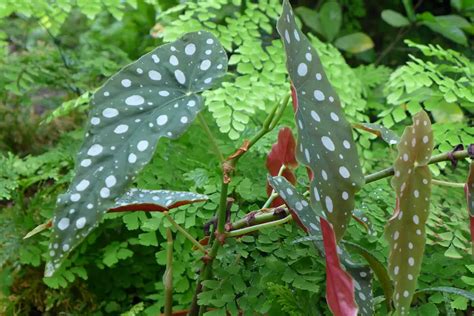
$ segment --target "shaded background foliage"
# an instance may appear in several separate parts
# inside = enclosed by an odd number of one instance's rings
[[[75,156],[83,136],[83,125],[91,94],[111,75],[128,63],[161,44],[175,39],[185,32],[207,29],[218,37],[230,56],[230,70],[227,80],[220,87],[205,93],[207,109],[205,115],[222,151],[227,154],[257,130],[269,108],[288,91],[282,46],[274,26],[281,8],[280,1],[203,0],[198,2],[138,0],[116,1],[7,1],[0,4],[0,314],[26,314],[72,312],[84,314],[157,314],[163,306],[163,286],[161,280],[166,259],[166,222],[161,214],[128,213],[110,215],[73,254],[55,277],[44,280],[42,275],[49,232],[32,239],[22,240],[27,231],[51,217],[57,195],[64,190],[71,179]],[[437,153],[446,151],[458,144],[474,143],[473,121],[472,44],[474,6],[471,1],[417,1],[413,6],[415,16],[404,5],[407,1],[334,1],[292,1],[304,30],[308,32],[350,122],[378,122],[400,133],[421,106],[431,113]],[[240,310],[277,315],[307,315],[328,313],[324,306],[324,263],[306,243],[292,243],[303,234],[292,224],[228,242],[219,254],[214,270],[216,281],[211,281],[203,298],[209,305],[226,308],[233,314]],[[210,196],[209,202],[183,207],[173,212],[173,218],[195,236],[204,236],[202,226],[214,213],[219,201],[220,180],[219,166],[201,126],[197,122],[177,141],[162,140],[161,149],[137,179],[135,186],[146,189],[169,189],[199,192]],[[462,190],[435,186],[427,229],[429,239],[418,287],[450,285],[469,290],[474,287],[474,266],[469,254],[468,219]],[[230,187],[235,203],[232,210],[234,220],[261,206],[266,199],[266,179],[265,158],[277,136],[278,128],[266,136],[244,157]],[[387,180],[364,186],[357,198],[356,205],[368,215],[376,233],[371,235],[353,221],[349,227],[347,239],[362,245],[382,261],[387,257],[388,246],[383,236],[384,225],[392,212],[394,196]],[[184,237],[176,234],[174,277],[176,308],[186,308],[192,297],[199,256]],[[397,152],[370,134],[356,131],[357,143],[365,174],[390,165]],[[461,313],[472,309],[465,298],[433,294],[417,296],[413,310],[423,315]],[[430,167],[437,179],[464,182],[468,164],[460,162],[455,170],[445,163]],[[293,113],[289,107],[279,125],[292,127]],[[328,13],[335,14],[341,24],[324,22]],[[375,296],[383,297],[381,289],[375,285]],[[441,23],[439,16],[450,16],[448,23]],[[365,37],[350,35],[364,32]]]

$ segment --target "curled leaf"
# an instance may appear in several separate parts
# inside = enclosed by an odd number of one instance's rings
[[[45,276],[51,276],[68,254],[96,227],[107,210],[114,207],[116,198],[124,194],[137,173],[149,162],[161,137],[177,138],[187,129],[203,106],[203,99],[198,93],[210,88],[214,82],[224,75],[227,67],[227,55],[215,36],[207,32],[187,33],[177,41],[157,48],[126,67],[108,80],[93,96],[85,140],[77,156],[75,176],[67,192],[59,197],[53,223],[53,230],[49,249],[50,261],[46,266]]]
[[[389,242],[390,250],[388,270],[395,283],[394,296],[394,303],[397,315],[407,315],[416,286],[417,279],[420,272],[426,239],[425,234],[425,225],[428,215],[431,190],[431,174],[427,165],[431,156],[433,145],[431,125],[428,115],[422,110],[413,117],[413,125],[406,128],[398,146],[399,153],[394,164],[395,175],[392,179],[392,186],[397,196],[395,211],[386,228],[386,236]]]
[[[266,166],[271,176],[277,176],[282,166],[286,167],[281,175],[293,184],[296,184],[296,177],[291,169],[296,168],[298,164],[295,154],[296,142],[293,136],[291,129],[287,127],[285,127],[279,130],[278,141],[273,145],[271,150],[267,157]],[[278,198],[273,201],[272,206],[275,207],[285,203],[281,198]],[[268,184],[267,187],[267,194],[270,195],[272,190]]]
[[[376,136],[381,138],[387,143],[390,145],[398,144],[400,139],[401,138],[397,135],[391,130],[381,125],[373,123],[360,123],[358,124],[354,124],[354,127],[357,128],[362,129],[376,135]]]
[[[209,196],[188,192],[161,190],[130,189],[125,195],[116,200],[114,207],[109,210],[109,212],[147,211],[157,211],[162,212],[185,205],[207,200]]]
[[[277,29],[283,41],[286,53],[286,64],[291,81],[293,102],[296,111],[295,118],[298,133],[297,156],[298,161],[311,169],[312,177],[310,194],[313,207],[323,209],[335,229],[337,240],[341,239],[351,218],[351,213],[354,208],[354,196],[364,182],[356,147],[353,140],[351,127],[343,115],[339,99],[326,76],[316,51],[296,24],[292,9],[288,1],[283,0],[283,11],[278,21]]]
[[[358,209],[354,209],[352,213],[352,217],[360,224],[366,229],[370,236],[371,235],[375,235],[376,233],[374,228],[373,227],[372,223],[368,217],[362,210]]]

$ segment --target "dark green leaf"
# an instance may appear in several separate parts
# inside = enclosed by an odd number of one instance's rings
[[[364,181],[360,166],[356,147],[353,140],[351,127],[344,117],[339,99],[326,76],[316,51],[310,44],[307,38],[297,26],[289,2],[285,0],[283,4],[283,14],[279,19],[277,27],[284,43],[287,59],[286,65],[291,79],[293,94],[293,100],[296,110],[295,118],[298,131],[297,158],[301,163],[311,169],[313,176],[310,193],[312,206],[316,210],[324,210],[328,218],[334,227],[338,240],[342,237],[351,217],[351,213],[354,208],[354,195],[360,188]]]
[[[53,230],[49,253],[51,258],[46,267],[46,276],[52,275],[72,249],[76,246],[96,227],[107,210],[114,207],[116,198],[124,194],[134,177],[150,161],[160,137],[177,138],[187,129],[203,105],[203,99],[197,93],[209,88],[225,73],[227,66],[227,56],[217,39],[208,32],[188,33],[176,41],[157,48],[126,67],[107,81],[94,95],[84,143],[77,157],[76,174],[67,192],[59,197],[55,216],[53,220]]]
[[[452,287],[434,287],[430,288],[426,288],[418,290],[416,293],[431,292],[439,292],[453,294],[459,295],[464,297],[472,301],[474,301],[474,293],[465,290]]]
[[[315,11],[305,7],[299,7],[295,9],[296,14],[302,19],[303,23],[313,31],[321,34],[322,32],[321,25],[318,12]]]
[[[342,20],[342,12],[340,5],[335,1],[329,1],[331,2],[326,2],[322,5],[319,13],[319,17],[321,29],[322,34],[326,37],[327,40],[331,42],[336,36],[339,32],[341,26]]]
[[[356,32],[358,33],[354,33],[338,38],[333,44],[338,48],[347,52],[355,54],[363,52],[374,47],[374,44],[371,38],[367,34],[360,32]]]
[[[402,27],[407,26],[411,23],[410,22],[406,17],[399,13],[395,11],[391,10],[383,10],[381,14],[382,19],[387,23],[392,26],[397,27]]]

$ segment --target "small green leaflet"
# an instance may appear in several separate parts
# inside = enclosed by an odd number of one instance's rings
[[[298,27],[291,7],[288,1],[283,0],[283,14],[279,17],[277,28],[284,44],[287,58],[286,63],[292,85],[292,92],[294,106],[296,110],[295,118],[298,132],[297,159],[304,165],[309,167],[313,174],[310,193],[312,205],[323,209],[335,229],[337,240],[341,239],[351,218],[351,213],[354,208],[354,196],[364,182],[356,147],[352,137],[352,130],[350,125],[345,119],[341,108],[339,99],[326,76],[317,53],[308,40]]]
[[[203,98],[197,93],[210,88],[221,77],[225,74],[227,67],[227,56],[217,39],[208,32],[201,31],[186,34],[177,41],[157,48],[126,67],[112,77],[94,94],[84,143],[77,157],[75,176],[67,192],[59,197],[55,216],[53,220],[53,230],[49,251],[51,259],[46,266],[45,276],[51,276],[60,265],[62,261],[98,224],[108,209],[113,208],[117,197],[123,195],[135,176],[150,160],[160,137],[177,138],[187,129],[203,106]]]
[[[425,234],[425,225],[428,215],[431,190],[431,174],[427,165],[431,157],[433,146],[433,139],[430,120],[426,112],[422,111],[413,116],[413,125],[406,128],[398,146],[399,153],[394,164],[394,176],[391,183],[396,192],[397,198],[395,211],[386,228],[386,237],[389,241],[390,249],[388,264],[388,270],[395,284],[394,295],[393,299],[397,315],[408,315],[412,298],[416,288],[417,279],[420,272],[426,239]]]
[[[109,210],[109,212],[145,211],[166,211],[180,206],[207,200],[209,196],[190,192],[186,192],[163,190],[155,190],[131,189],[125,194],[123,196],[116,200],[114,207]]]
[[[291,183],[285,178],[281,176],[273,177],[269,176],[268,181],[271,186],[287,204],[296,222],[310,235],[309,240],[313,241],[315,246],[324,257],[325,252],[323,242],[323,238],[321,230],[320,217],[324,218],[325,216],[322,210],[316,210],[310,206],[305,197],[297,191]],[[359,313],[364,316],[373,315],[373,298],[371,286],[372,278],[372,274],[369,267],[355,263],[341,244],[336,248],[341,262],[352,277],[354,284],[355,298],[356,302],[359,307]]]

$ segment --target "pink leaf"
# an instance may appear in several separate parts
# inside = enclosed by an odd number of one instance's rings
[[[324,248],[326,256],[326,300],[331,310],[335,316],[346,316],[357,315],[358,308],[355,302],[353,281],[349,274],[342,268],[338,256],[336,239],[334,231],[330,223],[320,216],[321,227],[323,238]]]

